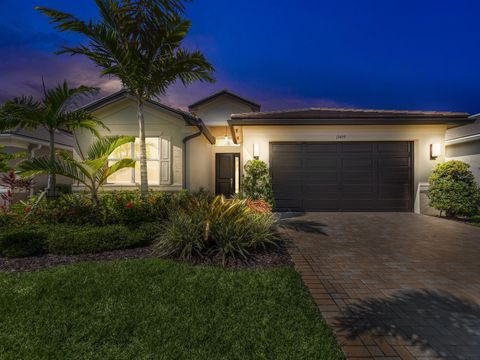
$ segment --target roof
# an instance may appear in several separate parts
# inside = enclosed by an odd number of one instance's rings
[[[213,94],[201,99],[194,103],[188,106],[190,110],[195,108],[203,104],[211,101],[221,96],[222,96],[226,95],[231,97],[252,107],[255,111],[259,111],[261,106],[257,103],[247,99],[232,92],[226,89],[223,89]]]
[[[157,101],[153,100],[147,100],[146,102],[151,105],[160,109],[165,110],[174,114],[179,115],[186,121],[189,125],[198,127],[203,129],[203,133],[205,136],[212,144],[215,143],[215,138],[210,132],[201,119],[188,112],[168,106]],[[135,99],[128,92],[125,88],[121,90],[92,102],[81,107],[81,109],[89,112],[94,111],[100,108],[116,102],[121,99],[126,98]]]
[[[477,114],[470,117],[471,123],[461,126],[456,127],[448,130],[446,134],[446,144],[454,144],[466,142],[477,141],[480,139],[480,114]]]
[[[417,111],[391,110],[359,109],[329,108],[308,108],[306,109],[299,109],[237,114],[232,114],[229,123],[232,125],[327,125],[360,125],[393,124],[444,124],[455,126],[466,124],[472,121],[467,113],[457,112]]]

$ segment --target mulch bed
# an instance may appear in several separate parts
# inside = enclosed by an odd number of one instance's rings
[[[151,245],[147,247],[112,251],[93,254],[72,255],[68,256],[49,254],[39,256],[31,257],[9,259],[0,257],[0,272],[19,272],[34,271],[57,266],[72,264],[84,261],[102,261],[155,258],[158,257],[153,253]],[[213,259],[209,258],[197,260],[192,264],[197,265],[222,267],[229,269],[262,268],[286,266],[292,266],[292,262],[284,243],[279,246],[255,251],[249,260],[245,261],[238,259],[231,259],[223,266],[221,259]]]

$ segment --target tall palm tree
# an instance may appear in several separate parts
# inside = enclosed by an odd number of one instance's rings
[[[101,75],[118,77],[122,82],[124,88],[137,100],[140,146],[141,193],[144,197],[148,191],[144,114],[144,103],[149,99],[160,94],[164,94],[170,85],[179,80],[185,85],[197,80],[213,82],[213,67],[200,51],[188,51],[181,45],[191,26],[190,22],[182,17],[183,0],[95,0],[99,13],[99,20],[83,21],[70,14],[43,7],[36,8],[47,16],[59,31],[71,31],[82,35],[87,39],[86,43],[77,47],[64,47],[59,53],[81,54],[87,57],[102,69]]]
[[[17,166],[17,173],[22,176],[26,177],[41,174],[53,173],[65,176],[81,183],[89,190],[92,200],[97,206],[99,205],[98,194],[99,189],[107,180],[109,176],[122,169],[135,167],[135,161],[131,159],[123,159],[108,167],[108,157],[118,148],[124,144],[134,142],[135,138],[127,136],[112,136],[98,139],[89,149],[84,159],[79,161],[74,159],[69,152],[61,151],[59,157],[52,163],[49,158],[41,157],[23,161]]]
[[[55,133],[59,130],[69,130],[81,128],[86,129],[97,135],[97,126],[103,126],[103,123],[98,120],[92,115],[82,110],[74,110],[78,100],[83,97],[94,94],[98,89],[86,86],[70,87],[66,81],[51,89],[47,89],[43,86],[44,91],[43,98],[38,101],[30,96],[17,97],[4,103],[0,111],[0,131],[4,131],[18,127],[33,130],[42,127],[47,130],[49,134],[50,162],[54,163],[55,159]],[[56,181],[56,177],[54,173],[49,173],[48,184],[49,196],[55,195]]]

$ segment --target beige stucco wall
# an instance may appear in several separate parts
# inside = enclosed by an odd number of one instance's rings
[[[167,191],[176,191],[182,189],[183,175],[183,138],[194,132],[194,128],[186,125],[185,120],[179,115],[173,114],[165,110],[160,110],[146,103],[144,112],[146,137],[159,137],[168,136],[171,140],[171,183],[168,185],[150,185],[151,189]],[[101,136],[116,135],[126,135],[139,137],[139,130],[137,116],[137,107],[135,101],[128,99],[123,99],[94,112],[94,115],[104,123],[110,130],[99,129]],[[80,145],[85,152],[95,139],[89,132],[81,131],[77,133]],[[139,185],[121,185],[105,184],[104,190],[135,189]]]
[[[240,154],[240,163],[242,164],[242,146],[213,146],[203,137],[198,137],[187,142],[187,188],[193,191],[197,191],[202,188],[213,193],[215,192],[215,153],[236,153]]]
[[[200,117],[207,126],[226,126],[232,114],[252,112],[252,108],[248,105],[244,103],[227,96],[222,96],[199,106],[192,110],[196,116]]]
[[[243,163],[253,158],[253,144],[260,144],[260,160],[269,163],[269,143],[277,141],[376,141],[412,141],[414,145],[414,193],[418,193],[417,189],[421,183],[428,182],[428,178],[434,166],[445,160],[445,150],[444,146],[446,126],[442,125],[412,125],[406,126],[398,125],[376,126],[366,126],[361,125],[357,126],[243,126]],[[441,144],[443,154],[435,160],[430,160],[430,146],[433,142]],[[415,196],[415,211],[420,213],[420,209],[426,207],[425,199],[421,202],[422,196]]]

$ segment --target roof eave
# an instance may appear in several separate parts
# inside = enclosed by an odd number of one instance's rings
[[[347,118],[341,119],[335,118],[327,119],[295,119],[285,118],[277,119],[237,118],[233,117],[228,123],[233,126],[248,126],[271,125],[333,125],[331,126],[340,125],[440,125],[457,126],[467,124],[472,121],[465,117],[437,118],[372,118],[368,119],[360,118]]]

